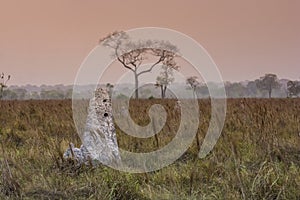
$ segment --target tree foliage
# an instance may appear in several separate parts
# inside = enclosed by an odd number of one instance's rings
[[[262,77],[261,76],[259,80],[258,78],[256,81],[257,88],[262,91],[267,91],[268,93],[268,97],[271,98],[273,90],[279,88],[280,86],[277,76],[278,75],[272,74],[264,74],[266,75]]]
[[[298,81],[288,81],[287,84],[288,96],[290,97],[297,96],[297,98],[300,93],[300,82]]]
[[[179,70],[179,66],[173,67],[171,67],[167,65],[163,65],[161,69],[160,75],[157,77],[155,86],[160,88],[161,90],[161,98],[165,98],[166,96],[166,91],[168,86],[175,80],[174,77],[173,70]]]
[[[186,79],[186,84],[190,86],[192,88],[194,97],[196,97],[196,90],[197,88],[200,84],[199,80],[198,82],[198,77],[196,76],[191,76]]]
[[[227,83],[229,84],[225,84],[226,94],[228,96],[232,98],[238,98],[245,97],[247,94],[247,88],[240,83]]]

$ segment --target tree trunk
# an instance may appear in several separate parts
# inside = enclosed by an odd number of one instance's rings
[[[3,95],[3,88],[4,87],[0,86],[0,99],[2,99]]]
[[[135,74],[134,73],[135,77],[135,99],[139,99],[138,88],[138,77],[136,72],[134,72]]]
[[[195,100],[196,98],[196,89],[194,87],[193,92],[193,96]]]
[[[167,86],[165,85],[163,89],[163,95],[165,99],[166,96],[166,92]]]
[[[271,98],[272,89],[270,87],[269,90],[269,98]]]
[[[161,93],[161,98],[163,99],[164,98],[163,85],[160,85]]]

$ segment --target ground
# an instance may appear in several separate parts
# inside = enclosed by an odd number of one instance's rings
[[[210,116],[210,100],[199,100],[200,122],[197,137],[186,153],[174,163],[160,170],[150,173],[132,174],[118,171],[101,165],[97,167],[85,166],[78,167],[72,160],[66,161],[62,160],[62,154],[71,142],[80,147],[81,142],[76,132],[72,116],[71,100],[56,100],[0,101],[0,133],[1,147],[0,162],[1,166],[0,193],[0,199],[300,199],[300,99],[228,99],[226,120],[221,136],[212,152],[203,159],[198,159],[197,154],[206,132]],[[167,124],[156,137],[145,139],[137,139],[122,133],[117,126],[118,143],[121,148],[136,152],[149,152],[160,148],[167,144],[174,136],[179,125],[180,115],[172,109],[176,104],[176,100],[132,100],[130,104],[130,112],[133,119],[140,125],[145,125],[150,121],[146,113],[152,103],[159,103],[165,106],[168,114]]]

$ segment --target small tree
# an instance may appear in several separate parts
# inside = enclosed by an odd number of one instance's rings
[[[288,81],[287,84],[288,96],[290,97],[297,96],[297,98],[300,93],[300,82],[298,81]]]
[[[9,81],[11,76],[9,74],[6,78],[5,76],[6,75],[2,72],[0,76],[0,99],[2,99],[3,95],[4,88],[8,87],[7,86],[6,83]]]
[[[159,76],[157,77],[155,86],[158,87],[160,87],[161,91],[161,97],[163,100],[166,96],[166,92],[167,88],[174,80],[173,69],[177,70],[180,68],[177,66],[173,66],[163,65],[162,67],[162,71],[161,71]]]
[[[109,92],[110,97],[112,97],[112,94],[114,86],[113,84],[108,83],[107,82],[106,87]]]
[[[267,91],[268,93],[268,97],[271,98],[272,93],[273,89],[275,89],[279,88],[280,85],[278,80],[277,75],[273,74],[264,74],[266,75],[262,77],[261,76],[259,80],[258,78],[256,81],[257,88],[262,91]]]
[[[193,92],[194,98],[196,97],[196,90],[197,88],[200,84],[198,80],[197,81],[198,77],[196,76],[190,76],[192,77],[188,77],[186,80],[186,84],[187,84],[192,88]]]
[[[129,37],[125,32],[121,31],[122,32],[115,32],[100,40],[100,44],[113,49],[113,55],[122,66],[129,70],[134,74],[135,86],[135,98],[138,99],[138,92],[139,78],[141,75],[152,71],[153,68],[159,64],[164,64],[170,66],[175,63],[174,59],[176,54],[178,51],[177,47],[166,41],[156,41],[152,40],[138,41],[132,41]],[[148,67],[148,69],[143,70],[139,70],[140,66],[145,63],[144,62],[155,59],[156,61]],[[147,59],[149,55],[152,59]]]

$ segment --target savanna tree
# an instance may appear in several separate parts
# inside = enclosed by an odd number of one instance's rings
[[[193,92],[194,98],[196,97],[196,90],[197,88],[200,84],[198,80],[197,81],[198,77],[196,76],[190,76],[192,77],[188,77],[186,80],[186,84],[190,86],[192,88]]]
[[[108,83],[107,82],[106,87],[109,92],[109,94],[112,98],[112,94],[114,86],[113,84]]]
[[[297,96],[297,98],[300,93],[300,82],[298,81],[288,81],[287,84],[288,96],[290,97]]]
[[[10,75],[6,76],[4,76],[6,75],[2,72],[0,76],[0,99],[2,99],[3,95],[4,88],[5,88],[7,87],[6,83],[9,81],[11,76]]]
[[[176,66],[176,64],[173,66],[164,65],[161,67],[161,71],[159,76],[157,77],[155,86],[160,88],[161,90],[161,97],[163,100],[166,96],[166,91],[168,86],[175,80],[173,72],[174,68],[175,70],[179,70],[179,66]]]
[[[267,91],[268,93],[268,97],[271,98],[273,90],[279,88],[280,86],[280,84],[278,80],[277,75],[273,74],[264,74],[266,75],[262,77],[261,76],[259,80],[258,78],[256,81],[257,88],[262,91]]]
[[[135,41],[130,38],[127,33],[121,31],[119,32],[115,32],[111,34],[100,40],[99,44],[111,48],[113,52],[112,56],[117,59],[118,62],[122,64],[122,66],[129,70],[134,74],[135,86],[135,98],[138,99],[139,93],[138,94],[139,81],[139,77],[144,74],[152,71],[153,68],[160,64],[165,65],[172,67],[176,66],[174,59],[178,50],[176,46],[167,41],[147,40],[143,40]],[[148,68],[141,70],[141,65],[154,60],[154,63],[150,64]]]

